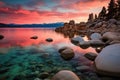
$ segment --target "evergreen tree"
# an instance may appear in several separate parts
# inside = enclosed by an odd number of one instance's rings
[[[104,6],[99,14],[98,18],[101,19],[103,19],[103,21],[106,17],[106,8]]]
[[[108,7],[107,19],[110,19],[115,17],[116,9],[116,7],[115,0],[111,0]]]
[[[117,0],[117,11],[116,15],[117,13],[116,18],[119,19],[120,19],[120,0]]]

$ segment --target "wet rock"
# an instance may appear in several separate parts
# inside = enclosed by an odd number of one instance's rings
[[[65,70],[61,70],[63,71],[60,71],[54,75],[52,79],[50,80],[80,80],[78,76],[74,73],[71,71]]]
[[[93,33],[93,35],[92,33],[90,37],[92,40],[101,39],[102,38],[101,34],[97,33]]]
[[[26,77],[21,75],[17,75],[12,79],[15,80],[27,80],[24,78]]]
[[[65,46],[61,48],[57,51],[60,53],[66,49],[70,49],[70,47]]]
[[[82,49],[86,49],[90,47],[90,43],[87,41],[83,41],[79,43],[79,45]]]
[[[82,37],[80,36],[74,38],[73,39],[72,37],[71,42],[76,45],[81,42],[84,41]]]
[[[47,38],[46,41],[48,42],[52,42],[54,40],[51,38]]]
[[[90,41],[90,46],[94,48],[100,47],[104,47],[105,45],[105,43],[100,40],[90,40],[89,43]]]
[[[108,32],[104,33],[102,37],[102,41],[103,41],[108,44],[113,41],[120,41],[120,33],[114,32]]]
[[[75,21],[74,20],[70,20],[69,23],[69,25],[75,25]]]
[[[1,68],[0,70],[0,74],[4,74],[4,73],[8,72],[9,68]]]
[[[38,39],[38,36],[33,36],[31,37],[29,38],[31,39]]]
[[[119,60],[120,56],[120,44],[113,44],[115,45],[111,45],[104,48],[103,49],[98,55],[95,60],[95,66],[98,73],[102,75],[115,76],[116,76],[120,77],[120,64]]]
[[[103,47],[97,47],[99,48],[95,48],[95,50],[98,54],[99,53],[102,51]]]
[[[37,78],[33,79],[36,80],[41,80],[43,79]]]
[[[111,24],[116,24],[117,22],[117,20],[115,19],[109,19],[108,23],[109,22]]]
[[[5,37],[3,35],[0,35],[0,40],[1,40]]]
[[[104,24],[101,22],[98,23],[94,26],[97,27],[97,28],[102,26]]]
[[[84,55],[87,59],[88,59],[92,61],[94,61],[97,56],[97,54],[95,53],[89,52]]]
[[[75,70],[82,71],[89,71],[90,69],[90,67],[88,66],[80,66],[75,68],[77,69]]]
[[[48,72],[44,72],[40,74],[39,77],[39,78],[44,79],[48,77],[49,77],[49,73]]]
[[[73,49],[69,48],[64,50],[60,53],[60,54],[63,59],[66,60],[71,60],[74,56],[75,55]]]

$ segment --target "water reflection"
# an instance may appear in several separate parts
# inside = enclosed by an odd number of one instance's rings
[[[84,57],[83,54],[83,53],[91,51],[94,52],[94,49],[90,48],[86,49],[81,49],[80,47],[73,45],[68,37],[67,38],[65,37],[61,34],[56,33],[53,29],[38,29],[33,28],[27,29],[22,28],[18,29],[19,28],[13,29],[8,28],[6,29],[0,29],[0,34],[4,35],[5,38],[1,40],[0,41],[0,80],[18,80],[18,78],[21,80],[34,80],[37,76],[38,78],[38,74],[42,74],[40,73],[45,72],[49,73],[49,75],[48,79],[49,79],[57,72],[61,70],[65,70],[65,69],[73,71],[77,73],[78,72],[80,72],[75,68],[82,65],[91,66],[91,62]],[[72,48],[73,49],[75,53],[75,57],[69,61],[65,61],[61,58],[59,52],[58,54],[58,49],[59,49],[64,46],[67,46]],[[53,42],[46,42],[46,38],[52,38],[53,40]],[[38,39],[30,39],[31,36],[35,36],[33,35],[38,36]],[[85,40],[87,40],[87,37],[84,37]],[[31,74],[34,74],[34,76],[31,76]],[[88,79],[88,76],[84,76],[87,77]],[[35,73],[38,72],[37,74]]]
[[[59,48],[64,46],[68,46],[74,48],[74,50],[78,52],[79,50],[82,54],[82,52],[93,51],[95,50],[91,48],[85,49],[87,50],[82,49],[79,47],[75,46],[72,44],[71,43],[69,38],[64,36],[61,34],[55,32],[54,29],[40,29],[36,28],[38,29],[34,28],[13,28],[15,29],[11,28],[6,28],[8,29],[4,28],[6,29],[0,29],[0,34],[4,35],[5,38],[2,40],[0,40],[0,47],[3,48],[3,47],[6,48],[17,46],[26,47],[24,46],[37,45],[51,45],[51,47],[54,46],[52,47]],[[54,41],[50,43],[45,41],[46,38],[52,38],[53,40]],[[30,39],[31,36],[35,36],[33,35],[38,36],[38,39],[34,40],[35,39]],[[85,40],[87,40],[87,37],[84,37]]]

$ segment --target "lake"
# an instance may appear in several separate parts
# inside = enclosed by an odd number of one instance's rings
[[[38,75],[44,72],[46,72],[50,75],[46,78],[49,79],[57,72],[64,69],[71,70],[77,74],[78,75],[80,74],[76,68],[77,67],[83,65],[91,66],[92,63],[83,56],[86,52],[95,52],[93,48],[83,49],[82,49],[78,46],[76,46],[73,44],[71,42],[69,38],[70,37],[64,37],[64,35],[60,34],[55,32],[54,29],[42,28],[0,28],[0,35],[4,35],[4,39],[0,40],[0,80],[33,80],[37,77],[38,77],[42,78]],[[61,48],[65,46],[67,46],[73,49],[75,53],[75,57],[71,60],[67,61],[62,58],[61,57],[59,52],[57,51]],[[54,40],[51,42],[47,42],[46,39],[48,38],[52,38]],[[29,38],[33,36],[38,36],[38,39],[31,39]],[[84,40],[87,40],[87,36],[83,37]],[[86,76],[86,80],[87,78],[89,76]]]

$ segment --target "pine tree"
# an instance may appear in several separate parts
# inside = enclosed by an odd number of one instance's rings
[[[98,18],[101,19],[103,19],[103,21],[106,17],[106,8],[104,6],[99,14]]]
[[[119,19],[120,19],[120,0],[117,0],[117,13],[116,18]]]
[[[111,0],[108,7],[107,19],[110,19],[115,17],[116,9],[116,7],[115,0]]]

